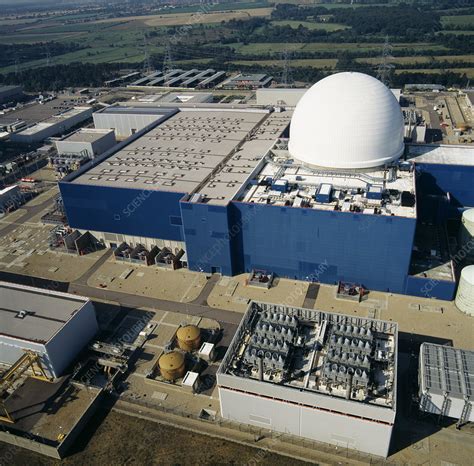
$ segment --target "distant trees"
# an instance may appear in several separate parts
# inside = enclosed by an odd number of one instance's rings
[[[39,92],[47,90],[54,91],[58,91],[68,87],[88,86],[92,87],[97,86],[102,86],[106,80],[116,78],[119,70],[130,66],[129,64],[111,63],[94,64],[88,63],[73,63],[66,65],[55,65],[21,71],[17,73],[0,74],[0,83],[7,84],[16,84],[23,85],[26,91]]]

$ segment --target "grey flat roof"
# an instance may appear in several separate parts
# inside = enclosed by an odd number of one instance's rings
[[[422,145],[408,145],[408,158],[412,161],[416,163],[441,164],[444,165],[459,165],[474,166],[474,146],[470,145],[434,145],[424,144]]]
[[[99,140],[105,136],[113,132],[113,130],[88,128],[84,128],[79,130],[64,138],[62,141],[73,142],[94,142]]]
[[[81,175],[71,182],[80,184],[123,187],[190,193],[197,191],[209,176],[220,170],[220,166],[231,157],[241,144],[244,147],[255,139],[261,139],[262,143],[254,150],[249,150],[248,156],[255,160],[251,163],[257,163],[257,158],[261,158],[279,135],[281,124],[274,128],[269,122],[256,129],[268,114],[268,110],[244,109],[240,110],[232,109],[204,108],[202,109],[184,109]],[[254,136],[248,137],[252,130],[256,130]],[[242,177],[232,178],[241,181]],[[289,123],[285,121],[284,128]]]
[[[140,115],[142,114],[159,115],[159,116],[163,114],[164,110],[156,108],[152,108],[143,106],[143,107],[137,105],[136,107],[120,106],[114,106],[108,107],[100,111],[100,113],[107,114],[135,114]]]
[[[79,310],[88,302],[87,298],[82,298],[77,296],[8,283],[0,282],[0,335],[42,343],[48,342],[73,316]],[[23,318],[17,317],[20,311],[26,311],[30,314]]]
[[[474,352],[445,346],[428,343],[423,343],[420,348],[420,365],[422,385],[422,389],[434,393],[442,395],[448,392],[450,397],[457,398],[462,400],[466,397],[472,397],[474,386]]]

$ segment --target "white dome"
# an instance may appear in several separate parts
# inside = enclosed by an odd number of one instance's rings
[[[391,91],[377,79],[361,73],[345,72],[329,76],[315,84],[305,93],[296,106],[290,125],[289,151],[291,156],[305,163],[316,166],[349,169],[377,167],[397,159],[403,153],[404,121],[399,103]]]

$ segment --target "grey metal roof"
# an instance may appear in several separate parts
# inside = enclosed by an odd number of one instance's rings
[[[445,346],[427,343],[423,343],[420,348],[420,366],[422,386],[423,391],[427,390],[432,393],[436,393],[442,395],[447,392],[450,397],[464,399],[464,397],[472,397],[474,384],[474,352]]]
[[[73,183],[169,191],[189,194],[197,191],[201,188],[208,199],[219,199],[219,202],[228,202],[272,144],[280,135],[289,122],[289,117],[283,118],[283,114],[268,115],[268,110],[245,109],[237,110],[225,108],[204,108],[202,109],[184,109],[76,178]],[[206,184],[210,175],[215,175],[212,185]],[[245,167],[238,166],[246,159]]]
[[[0,335],[26,340],[44,343],[50,340],[72,317],[78,311],[87,303],[87,299],[63,293],[57,293],[52,291],[8,283],[0,282]],[[18,315],[22,311],[27,311],[27,315],[22,318]]]

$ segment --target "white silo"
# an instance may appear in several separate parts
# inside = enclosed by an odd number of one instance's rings
[[[469,256],[474,257],[474,208],[471,208],[464,211],[462,215],[462,222],[460,230],[460,245],[468,257]]]
[[[464,268],[461,272],[460,280],[455,302],[458,309],[467,314],[474,316],[474,265],[471,265]]]

